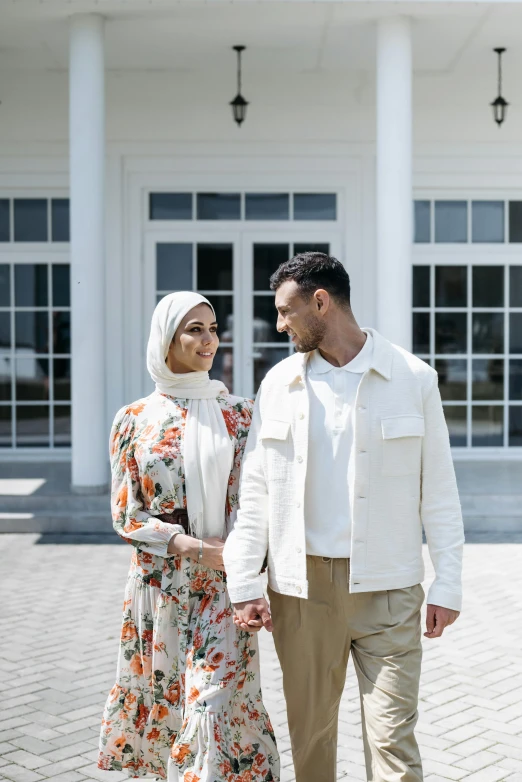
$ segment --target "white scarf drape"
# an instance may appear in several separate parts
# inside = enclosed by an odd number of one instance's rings
[[[189,521],[192,532],[199,538],[212,536],[225,537],[225,508],[228,483],[233,460],[233,447],[217,397],[221,394],[228,394],[228,390],[223,383],[210,379],[207,372],[172,373],[166,365],[166,359],[171,342],[180,324],[189,311],[203,302],[214,311],[209,301],[199,294],[191,292],[178,292],[164,297],[158,304],[153,314],[147,352],[147,368],[159,392],[188,401],[188,413],[184,438],[184,454],[185,480]]]

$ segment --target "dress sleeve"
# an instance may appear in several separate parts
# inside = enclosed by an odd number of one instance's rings
[[[234,527],[237,516],[239,504],[239,484],[242,464],[249,431],[251,426],[253,410],[253,402],[247,399],[242,403],[235,442],[233,469],[230,474],[227,496],[226,518],[227,522],[226,530],[228,535]]]
[[[174,525],[163,521],[145,511],[142,499],[139,472],[134,456],[134,444],[135,418],[129,408],[122,408],[116,416],[112,426],[110,437],[111,489],[111,510],[114,529],[125,540],[141,550],[146,551],[154,555],[165,557],[172,556],[167,551],[169,542],[173,534],[184,531],[180,525]]]

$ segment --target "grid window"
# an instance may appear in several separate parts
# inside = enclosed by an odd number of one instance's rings
[[[522,442],[522,279],[522,266],[486,265],[431,265],[413,266],[412,313],[413,349],[418,356],[432,365],[438,373],[440,391],[452,446],[477,448],[521,446]]]
[[[156,243],[156,300],[160,301],[167,294],[182,290],[195,290],[208,298],[215,310],[220,341],[220,349],[216,356],[210,376],[221,381],[232,391],[233,387],[233,367],[234,353],[233,330],[234,305],[233,298],[234,289],[233,254],[233,245],[229,243]]]
[[[70,239],[70,202],[68,198],[0,198],[0,243],[46,243],[50,242],[59,243],[68,243]]]
[[[152,221],[171,220],[193,220],[195,215],[197,220],[208,221],[237,221],[241,220],[254,221],[336,221],[338,212],[337,193],[221,193],[151,192],[148,198],[148,219]],[[1,203],[0,201],[0,241],[2,241]],[[430,202],[418,202],[427,205],[429,213]],[[418,241],[430,241],[422,238]],[[421,205],[419,214],[423,213]]]
[[[71,371],[69,264],[50,263],[0,264],[0,448],[48,448],[70,446]]]
[[[294,243],[259,242],[253,245],[254,282],[254,332],[253,339],[254,361],[254,389],[256,393],[266,373],[277,363],[292,354],[293,347],[287,334],[278,332],[276,325],[277,315],[275,308],[275,294],[269,287],[270,276],[280,264],[299,252],[314,251],[329,254],[331,246],[327,243],[318,243],[307,244],[302,242]]]
[[[476,244],[491,244],[522,243],[522,201],[485,200],[414,200],[413,205],[413,216],[414,224],[413,239],[416,244],[436,243],[449,244],[471,243]]]

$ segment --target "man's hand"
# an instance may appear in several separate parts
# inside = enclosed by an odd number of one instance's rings
[[[428,603],[427,607],[426,626],[427,630],[424,634],[425,637],[430,638],[437,638],[442,636],[444,629],[455,622],[458,617],[460,612]]]
[[[267,631],[272,632],[273,628],[271,616],[268,604],[265,598],[258,598],[260,599],[235,604],[235,609],[234,622],[236,626],[248,632],[253,633],[258,632],[263,626]]]

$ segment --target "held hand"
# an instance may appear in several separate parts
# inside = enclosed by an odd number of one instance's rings
[[[428,638],[437,638],[442,636],[444,629],[455,622],[458,617],[460,612],[431,604],[427,604],[426,627],[428,631],[423,634]]]
[[[258,632],[263,626],[267,631],[272,632],[273,628],[269,606],[265,598],[258,598],[260,599],[235,604],[234,609],[235,609],[234,622],[236,626],[251,633]]]
[[[203,566],[220,571],[224,571],[223,555],[224,541],[216,537],[212,537],[203,539],[203,556],[200,562]],[[168,551],[171,554],[176,554],[183,557],[188,557],[197,562],[199,553],[200,543],[199,539],[183,534],[176,534],[169,544]]]

